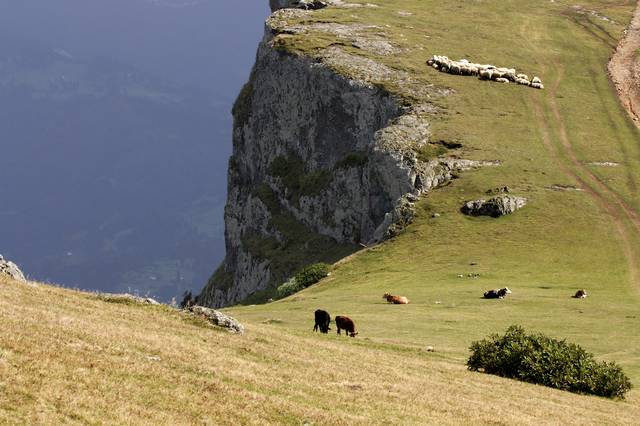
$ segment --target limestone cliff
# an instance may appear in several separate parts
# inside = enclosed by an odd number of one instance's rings
[[[313,57],[293,53],[278,48],[278,36],[302,29],[287,27],[286,17],[312,11],[278,10],[268,19],[265,36],[259,47],[256,62],[249,81],[243,89],[234,106],[233,153],[228,170],[228,199],[225,211],[226,259],[210,280],[198,298],[200,304],[218,307],[235,303],[257,293],[263,296],[302,266],[319,261],[334,262],[365,245],[371,245],[393,236],[413,219],[413,203],[421,194],[451,179],[457,171],[475,167],[477,163],[445,155],[420,161],[419,149],[429,143],[430,131],[429,117],[438,112],[431,104],[404,107],[398,99],[371,82],[385,78],[401,80],[410,87],[411,83],[393,71],[337,48],[330,48]],[[446,90],[422,87],[418,90],[431,90],[434,97],[446,95]]]

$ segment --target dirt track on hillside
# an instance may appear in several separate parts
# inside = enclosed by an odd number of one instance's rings
[[[613,193],[578,160],[565,130],[564,123],[555,100],[555,94],[562,79],[563,69],[561,65],[555,64],[559,66],[557,78],[551,86],[551,103],[552,117],[545,117],[542,99],[538,97],[534,102],[534,110],[536,118],[540,125],[542,140],[544,146],[566,176],[576,181],[583,190],[593,198],[599,207],[610,219],[619,237],[629,270],[631,285],[637,289],[640,285],[640,271],[635,263],[637,257],[629,230],[625,224],[625,217],[617,207],[623,202]],[[552,127],[548,120],[556,120],[555,125],[559,125],[559,137],[561,144],[557,145],[552,142]],[[637,232],[640,222],[631,218],[636,216],[625,210],[627,216],[631,221]],[[614,202],[609,199],[613,195]],[[602,194],[603,188],[606,195]]]
[[[609,215],[619,235],[628,264],[631,282],[636,288],[640,287],[640,271],[637,264],[638,255],[633,244],[631,232],[625,225],[625,219],[629,221],[638,236],[640,236],[640,218],[636,211],[618,194],[607,186],[602,180],[578,159],[568,135],[557,101],[556,95],[564,73],[564,67],[558,62],[553,64],[558,72],[558,76],[549,89],[551,93],[549,105],[558,126],[561,148],[573,169],[564,168],[565,172],[578,181],[583,189],[596,200],[597,204]]]
[[[638,58],[638,49],[640,49],[640,2],[638,2],[633,18],[629,26],[625,32],[625,36],[618,46],[608,65],[608,69],[610,77],[616,88],[617,93],[620,99],[622,104],[628,112],[636,126],[640,127],[640,62]]]
[[[566,129],[565,122],[558,104],[556,95],[564,75],[564,67],[559,61],[552,61],[552,63],[542,65],[543,74],[547,74],[548,64],[555,71],[556,77],[549,86],[549,97],[533,96],[535,115],[539,123],[544,146],[566,176],[576,181],[583,190],[592,197],[603,213],[608,216],[619,238],[628,266],[631,284],[636,290],[640,290],[640,269],[637,261],[640,257],[640,253],[635,242],[640,238],[640,214],[621,196],[611,188],[579,159]],[[630,114],[636,126],[640,127],[640,62],[636,58],[636,52],[640,47],[640,0],[632,21],[623,40],[617,48],[609,64],[609,72],[622,103]],[[549,116],[544,113],[545,102],[549,110]]]

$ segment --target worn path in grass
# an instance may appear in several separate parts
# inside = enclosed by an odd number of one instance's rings
[[[563,115],[557,101],[558,89],[563,81],[565,70],[563,64],[556,59],[552,63],[552,69],[548,70],[544,64],[540,64],[544,74],[556,76],[549,86],[547,96],[536,94],[532,95],[536,118],[540,125],[542,141],[550,155],[557,163],[565,175],[579,183],[580,187],[594,199],[604,214],[608,215],[620,239],[629,270],[629,278],[632,286],[636,291],[640,290],[640,271],[637,266],[640,258],[637,247],[640,240],[640,215],[622,196],[608,186],[602,178],[593,173],[577,155],[566,127]],[[622,91],[618,88],[618,94],[626,108],[634,117],[633,103],[634,77],[626,74]],[[620,44],[626,47],[625,51],[634,46],[633,51],[640,45],[640,8],[637,8],[634,17],[634,21],[630,27],[637,27],[633,37],[628,37]],[[621,66],[630,70],[634,67],[635,55],[629,63],[627,56],[622,56],[617,53],[619,59],[612,59],[613,69],[619,70]],[[630,187],[637,193],[635,182],[631,179]],[[532,28],[524,28],[522,34],[529,32]],[[537,45],[530,43],[530,49],[535,50]],[[551,114],[544,114],[545,107]]]

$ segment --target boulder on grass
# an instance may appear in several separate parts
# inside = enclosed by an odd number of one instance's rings
[[[468,202],[461,208],[462,213],[472,216],[488,216],[496,218],[502,216],[513,213],[527,204],[527,200],[526,198],[509,195],[502,195],[486,200],[482,199]]]
[[[221,327],[226,328],[230,331],[237,334],[244,334],[244,326],[233,318],[213,309],[196,305],[188,308],[188,311],[204,318],[212,324]]]

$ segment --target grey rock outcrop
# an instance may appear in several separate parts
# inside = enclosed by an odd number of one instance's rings
[[[371,245],[396,235],[413,220],[415,202],[420,195],[446,183],[462,171],[498,163],[466,160],[447,155],[423,161],[418,156],[419,149],[430,141],[430,119],[442,111],[430,104],[403,107],[398,99],[380,88],[376,81],[395,81],[409,93],[433,99],[448,95],[447,90],[415,82],[407,75],[365,58],[354,56],[334,45],[312,57],[282,51],[277,46],[278,35],[293,33],[287,18],[308,12],[286,8],[275,13],[268,19],[265,37],[259,47],[254,68],[234,107],[233,155],[229,162],[228,183],[228,198],[225,210],[226,259],[197,298],[198,305],[217,307],[233,304],[255,293],[285,282],[301,266],[300,258],[310,263],[338,261],[330,256],[339,250],[354,251],[361,245]],[[303,237],[294,260],[288,255],[292,250],[292,230]],[[336,246],[313,252],[317,236],[329,241]]]
[[[146,297],[142,297],[126,293],[119,294],[107,293],[99,293],[97,297],[101,300],[112,303],[124,303],[129,302],[137,304],[146,305],[160,305],[161,303],[152,298]]]
[[[512,213],[525,206],[527,202],[526,198],[509,195],[503,195],[486,200],[482,199],[468,202],[461,208],[462,213],[473,216],[485,216],[498,217]]]
[[[188,308],[188,311],[196,315],[204,318],[210,323],[219,327],[227,328],[231,332],[238,334],[243,334],[245,330],[243,325],[233,318],[216,310],[196,305]]]
[[[10,261],[3,259],[5,258],[0,254],[0,275],[4,275],[9,277],[17,281],[21,282],[25,282],[27,281],[23,273],[16,264]]]

